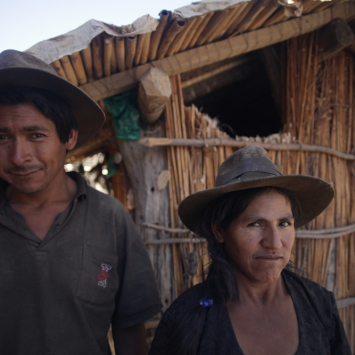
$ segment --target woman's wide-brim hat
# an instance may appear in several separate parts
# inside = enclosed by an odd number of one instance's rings
[[[303,226],[319,215],[329,204],[334,196],[334,191],[331,184],[319,178],[305,175],[283,175],[279,169],[270,159],[267,153],[263,148],[256,146],[249,146],[235,152],[226,159],[222,164],[219,169],[214,188],[201,191],[190,195],[181,202],[178,209],[179,215],[182,221],[189,229],[197,234],[200,234],[200,228],[206,211],[218,198],[230,192],[262,187],[276,187],[286,189],[292,192],[299,204],[300,214],[295,223],[296,228]]]
[[[94,136],[96,132],[100,129],[105,120],[105,115],[99,106],[82,90],[68,81],[60,77],[52,67],[41,60],[27,53],[14,50],[7,50],[0,53],[0,88],[15,86],[26,86],[44,89],[49,91],[59,96],[66,101],[78,123],[78,140],[75,148],[77,148],[85,143]]]

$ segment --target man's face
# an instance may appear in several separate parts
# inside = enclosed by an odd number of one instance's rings
[[[0,105],[0,178],[8,182],[18,191],[27,194],[35,193],[43,190],[58,179],[62,174],[67,150],[73,149],[76,143],[76,131],[72,131],[68,142],[64,144],[60,142],[55,124],[36,109],[36,107],[28,103],[25,103],[12,107]]]

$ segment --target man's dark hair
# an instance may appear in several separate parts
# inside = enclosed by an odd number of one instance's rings
[[[45,89],[23,86],[15,86],[11,87],[0,88],[0,104],[7,106],[14,106],[25,103],[33,104],[43,115],[54,123],[61,143],[68,143],[69,135],[72,129],[78,129],[77,121],[72,113],[70,108],[66,101],[57,95]]]

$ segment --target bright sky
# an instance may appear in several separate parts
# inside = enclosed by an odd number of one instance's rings
[[[26,50],[33,45],[43,40],[63,34],[78,27],[90,19],[94,19],[119,26],[122,25],[130,24],[143,15],[148,14],[156,18],[162,9],[173,10],[189,4],[193,1],[191,0],[79,0],[0,0],[0,52],[6,49]]]

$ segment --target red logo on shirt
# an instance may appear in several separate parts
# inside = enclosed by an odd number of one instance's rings
[[[98,284],[100,286],[106,288],[107,284],[107,278],[109,277],[108,272],[113,268],[107,264],[102,263],[101,266],[102,269],[99,275],[98,276],[99,281]]]

